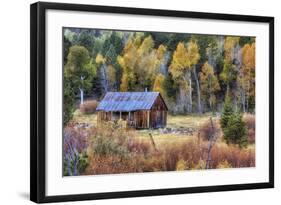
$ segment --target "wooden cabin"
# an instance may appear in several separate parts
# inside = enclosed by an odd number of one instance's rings
[[[97,119],[99,123],[105,121],[117,121],[121,119],[127,122],[127,126],[136,128],[140,129],[157,128],[162,128],[166,126],[167,122],[167,113],[168,109],[160,93],[158,92],[107,92],[103,99],[99,104],[97,108],[98,115]]]

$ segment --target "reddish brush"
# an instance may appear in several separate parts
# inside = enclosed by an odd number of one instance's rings
[[[80,112],[84,114],[91,114],[95,112],[98,105],[98,101],[94,100],[87,100],[89,101],[85,101],[81,106],[80,104]]]
[[[134,130],[127,130],[114,123],[106,123],[101,126],[91,128],[86,131],[81,130],[74,127],[69,127],[65,129],[65,136],[71,137],[71,143],[75,145],[77,150],[86,150],[89,157],[89,164],[84,173],[80,174],[110,174],[136,172],[171,171],[180,170],[201,169],[205,169],[207,156],[208,144],[208,140],[199,140],[195,137],[189,137],[183,140],[177,141],[172,143],[162,144],[155,149],[153,147],[147,136],[147,139],[138,135],[138,132]],[[234,145],[228,145],[223,142],[218,141],[211,150],[211,155],[210,168],[214,169],[219,168],[228,168],[251,167],[255,166],[255,148],[242,149]],[[208,133],[210,126],[206,123],[203,127],[204,133]]]
[[[220,132],[220,127],[219,123],[214,120],[213,119],[213,123],[212,124],[210,120],[207,121],[201,125],[198,132],[200,133],[200,136],[202,139],[209,140],[209,137],[214,135],[215,134]]]
[[[238,147],[234,145],[230,145],[220,144],[222,145],[217,145],[212,149],[211,158],[211,167],[213,168],[217,168],[217,167],[221,162],[226,161],[233,167],[237,168],[240,167],[254,167],[255,165],[255,153],[254,149],[241,149]]]
[[[248,133],[248,142],[251,143],[255,143],[255,115],[249,114],[244,114],[243,119],[246,125]]]

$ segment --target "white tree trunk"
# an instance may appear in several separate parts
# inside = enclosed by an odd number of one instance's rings
[[[184,81],[187,83],[187,90],[184,92],[186,92],[187,100],[187,110],[189,113],[192,112],[192,86],[191,71],[187,71],[183,76]]]
[[[192,112],[192,104],[193,106],[192,97],[192,84],[191,73],[189,70],[188,74],[189,82],[189,96],[190,100],[188,101],[190,101],[190,105],[189,112]]]
[[[80,92],[80,104],[81,106],[84,102],[84,93],[83,89],[79,88]]]
[[[202,113],[201,98],[200,86],[197,73],[196,74],[196,69],[194,65],[193,67],[193,73],[195,78],[197,90],[197,102],[198,100],[197,104],[198,112],[201,113]]]
[[[104,92],[105,93],[109,92],[108,91],[108,81],[107,77],[108,79],[107,74],[107,66],[105,63],[101,65],[101,70],[102,80],[102,84]]]
[[[86,76],[80,76],[81,82],[82,85],[81,86],[80,88],[79,86],[80,94],[80,105],[82,105],[84,101],[84,91],[82,87],[81,89],[82,86],[83,87],[83,81],[85,77]]]

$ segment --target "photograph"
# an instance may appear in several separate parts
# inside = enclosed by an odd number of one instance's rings
[[[62,158],[63,165],[62,176],[96,175],[134,173],[180,171],[194,171],[218,169],[242,169],[255,167],[255,100],[256,36],[221,35],[190,33],[178,33],[146,31],[115,30],[95,28],[62,27],[62,41],[63,105]]]
[[[196,9],[194,11],[186,10],[132,7],[80,4],[37,2],[30,6],[30,154],[30,200],[39,203],[170,195],[272,188],[274,185],[274,16],[253,15],[249,12],[235,14],[221,11],[212,13]]]

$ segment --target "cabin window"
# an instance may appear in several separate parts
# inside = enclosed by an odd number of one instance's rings
[[[128,116],[128,113],[126,112],[122,112],[122,120],[127,120]]]

